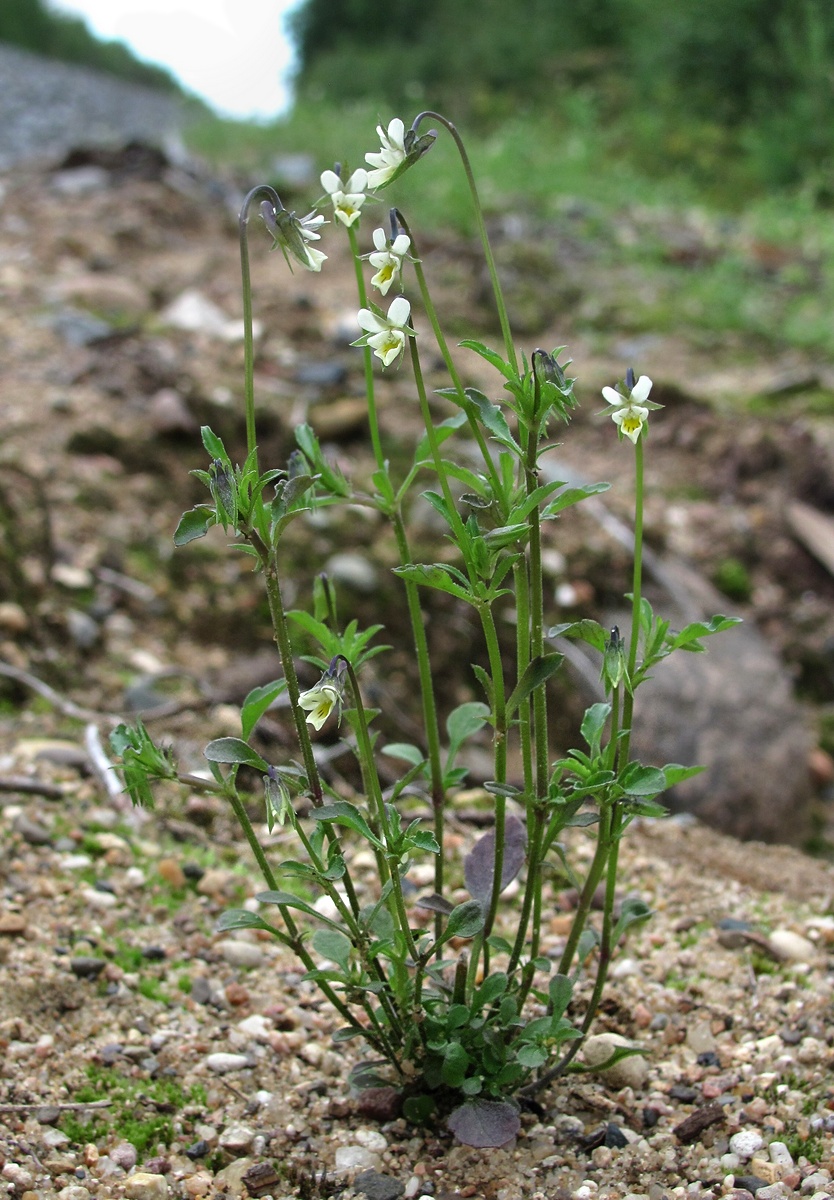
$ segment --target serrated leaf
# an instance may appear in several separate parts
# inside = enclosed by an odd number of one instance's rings
[[[427,853],[440,854],[440,848],[435,836],[428,830],[417,830],[406,835],[406,844]]]
[[[516,1054],[516,1059],[520,1065],[528,1069],[534,1069],[540,1067],[547,1061],[548,1055],[544,1049],[538,1046],[529,1044],[523,1044],[518,1047]]]
[[[495,862],[495,830],[491,829],[482,836],[465,859],[464,868],[466,887],[473,899],[485,908],[489,903],[492,893]],[[524,823],[513,814],[505,819],[504,836],[504,852],[501,877],[501,892],[505,889],[523,867],[526,855],[527,833]]]
[[[581,735],[589,747],[592,756],[596,756],[600,753],[601,737],[611,712],[611,705],[605,702],[599,702],[589,707],[584,714],[580,729]]]
[[[562,636],[584,641],[604,653],[608,635],[603,627],[597,621],[587,618],[576,622],[569,622],[551,627],[547,632],[548,638],[556,638]]]
[[[180,547],[205,536],[210,528],[217,522],[213,510],[205,506],[198,506],[184,513],[181,517],[173,536],[175,546]]]
[[[469,587],[455,581],[450,574],[449,569],[437,564],[410,564],[393,569],[393,574],[421,586],[425,586],[440,590],[471,603],[476,603],[476,598]]]
[[[627,796],[646,797],[653,797],[661,793],[667,787],[665,772],[660,769],[635,763],[630,763],[623,772],[618,782]]]
[[[504,1145],[516,1136],[521,1128],[517,1107],[509,1101],[499,1100],[476,1099],[468,1101],[453,1111],[448,1118],[448,1127],[461,1143],[476,1148],[492,1148]]]

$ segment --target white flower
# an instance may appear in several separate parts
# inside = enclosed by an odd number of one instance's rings
[[[378,228],[373,231],[373,240],[378,252],[368,255],[370,264],[378,270],[371,280],[372,285],[378,288],[382,294],[386,295],[392,284],[400,278],[402,269],[403,260],[410,247],[410,240],[408,236],[400,232],[391,244],[383,228]]]
[[[651,403],[645,405],[652,387],[652,381],[648,376],[642,375],[633,386],[627,397],[612,387],[603,387],[602,392],[603,396],[610,405],[615,406],[615,410],[610,415],[623,434],[636,444],[649,414],[649,409],[659,407]]]
[[[406,161],[407,153],[405,146],[405,129],[403,121],[399,118],[395,118],[389,123],[387,133],[382,126],[377,126],[377,131],[381,144],[380,152],[365,154],[365,160],[375,169],[369,172],[367,182],[370,188],[380,187],[389,182]]]
[[[349,227],[359,218],[361,206],[366,198],[365,191],[368,181],[368,174],[364,168],[358,168],[344,183],[336,172],[327,169],[321,176],[321,184],[330,196],[334,207],[334,216]]]
[[[369,309],[360,309],[358,315],[358,322],[366,335],[353,344],[369,344],[386,367],[395,361],[404,350],[406,338],[412,331],[408,327],[410,312],[410,304],[403,296],[397,296],[389,307],[387,317],[383,317]]]
[[[270,202],[264,201],[261,205],[261,215],[274,240],[273,249],[281,248],[287,263],[291,266],[289,255],[310,271],[318,272],[328,256],[312,247],[308,243],[320,240],[319,228],[325,223],[325,218],[314,211],[300,218],[282,208],[277,210]]]
[[[339,711],[341,703],[341,692],[334,682],[327,682],[325,677],[319,684],[299,695],[299,704],[301,708],[308,712],[305,720],[317,730],[320,730],[334,709]]]

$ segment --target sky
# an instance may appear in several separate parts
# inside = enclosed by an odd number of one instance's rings
[[[286,109],[290,101],[288,78],[292,64],[292,50],[285,28],[285,16],[300,0],[50,0],[51,9],[84,18],[92,33],[103,39],[125,41],[138,58],[167,68],[187,90],[196,94],[223,116],[245,119],[269,119]]]

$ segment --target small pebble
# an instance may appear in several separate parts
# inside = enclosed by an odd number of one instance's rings
[[[731,1153],[737,1155],[740,1160],[745,1161],[753,1157],[756,1152],[764,1146],[764,1141],[760,1133],[755,1130],[741,1130],[730,1138],[729,1146]]]
[[[128,1200],[168,1200],[169,1191],[167,1181],[163,1175],[142,1171],[129,1176],[124,1182],[124,1193]]]
[[[249,1066],[249,1059],[244,1055],[225,1052],[217,1052],[208,1056],[205,1061],[207,1067],[218,1074],[223,1074],[244,1069]]]
[[[612,1087],[616,1089],[628,1086],[639,1090],[645,1081],[648,1071],[648,1066],[643,1055],[633,1055],[622,1060],[606,1070],[599,1073],[599,1077]],[[619,1047],[630,1047],[634,1044],[620,1035],[612,1033],[603,1033],[591,1037],[586,1040],[582,1051],[585,1061],[593,1067],[607,1060]]]
[[[255,1136],[255,1131],[242,1124],[234,1124],[223,1131],[220,1135],[218,1141],[219,1146],[231,1154],[239,1156],[248,1152]]]
[[[125,1171],[131,1171],[136,1164],[137,1160],[137,1150],[135,1146],[128,1142],[122,1142],[109,1151],[109,1156],[115,1164]]]
[[[77,978],[84,979],[93,980],[97,979],[107,964],[106,960],[88,956],[75,956],[70,961],[70,968],[72,972]]]
[[[228,964],[235,967],[256,968],[264,962],[264,951],[258,944],[239,939],[225,939],[217,944],[217,949]]]
[[[345,1172],[359,1168],[379,1170],[381,1165],[378,1155],[360,1145],[339,1146],[335,1152],[335,1169],[339,1172]]]
[[[797,962],[810,962],[816,959],[818,952],[816,946],[808,939],[790,930],[784,929],[775,929],[768,938],[769,945],[782,957]]]

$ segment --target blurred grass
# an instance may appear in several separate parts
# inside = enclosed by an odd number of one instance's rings
[[[510,117],[488,133],[462,129],[488,216],[495,221],[513,214],[544,240],[567,233],[589,249],[588,262],[570,268],[580,273],[578,283],[597,295],[576,317],[591,329],[682,334],[707,348],[731,334],[747,342],[752,359],[764,350],[790,347],[834,357],[834,230],[824,181],[808,179],[800,186],[771,193],[752,183],[745,159],[722,142],[721,132],[695,123],[664,134],[648,118],[637,127],[633,118],[601,127],[590,101],[577,94],[554,115]],[[379,148],[375,127],[392,116],[369,103],[355,102],[337,107],[302,100],[288,116],[268,125],[244,125],[209,118],[191,127],[189,145],[197,154],[254,181],[275,181],[277,160],[286,155],[311,154],[317,173],[339,161],[351,168],[364,164],[364,152]],[[398,204],[415,230],[473,235],[474,225],[465,179],[451,139],[442,130],[435,147],[402,181],[384,193],[386,204]],[[285,195],[287,206],[305,213],[319,197],[315,183],[303,196]],[[645,153],[654,136],[659,140],[652,157]],[[608,295],[598,299],[607,279]]]

